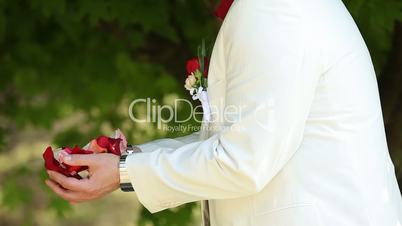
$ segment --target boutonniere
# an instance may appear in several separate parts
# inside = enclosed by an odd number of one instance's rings
[[[206,55],[205,44],[206,43],[202,42],[202,46],[198,50],[198,57],[188,60],[186,66],[187,76],[184,87],[188,90],[193,100],[200,100],[203,110],[203,121],[209,122],[211,118],[211,113],[208,98],[207,91],[207,87],[208,71],[209,61]]]

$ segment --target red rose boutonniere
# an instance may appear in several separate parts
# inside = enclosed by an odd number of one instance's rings
[[[197,73],[197,71],[201,72],[201,70],[202,70],[202,74],[206,79],[208,76],[208,67],[209,62],[207,57],[204,57],[204,60],[203,65],[198,62],[200,62],[200,59],[198,58],[193,58],[187,61],[186,68],[187,74],[189,77],[189,75]],[[203,70],[201,68],[201,65],[203,66]]]
[[[207,82],[209,61],[206,56],[205,43],[202,41],[202,45],[199,49],[197,58],[193,58],[187,61],[186,68],[187,74],[187,78],[186,78],[184,87],[189,91],[192,96],[193,100],[200,100],[203,110],[203,121],[210,121],[211,114],[210,111],[210,107],[208,102],[207,89],[208,84]]]
[[[45,163],[45,168],[48,170],[56,171],[66,176],[74,177],[81,180],[83,173],[80,172],[87,171],[88,167],[86,166],[72,166],[62,162],[63,156],[74,154],[86,154],[107,153],[111,153],[120,156],[122,151],[127,150],[127,142],[125,137],[120,130],[116,130],[114,137],[100,136],[92,141],[83,148],[76,145],[74,148],[66,147],[59,149],[55,153],[51,146],[47,147],[43,154],[43,156]]]

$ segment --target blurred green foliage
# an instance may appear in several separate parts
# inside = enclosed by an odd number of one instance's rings
[[[27,128],[51,132],[55,146],[79,144],[83,145],[91,138],[110,130],[104,128],[122,128],[133,144],[164,136],[184,135],[179,132],[161,133],[156,130],[150,132],[129,120],[127,110],[130,101],[136,98],[152,97],[162,102],[169,94],[185,97],[183,88],[185,60],[193,56],[199,43],[205,38],[209,44],[213,42],[220,24],[212,13],[217,1],[179,0],[88,0],[84,1],[72,0],[0,0],[0,154],[7,155],[16,146],[14,142],[24,139],[20,132]],[[402,19],[402,2],[398,0],[344,0],[355,18],[368,44],[378,71],[382,69],[390,52],[392,35],[395,21]],[[44,172],[41,164],[30,167],[26,167],[17,164],[4,172],[0,171],[1,193],[1,205],[14,211],[21,211],[26,216],[24,224],[29,225],[36,224],[31,216],[37,209],[26,207],[34,205],[32,184],[21,182],[28,178],[39,184],[40,188],[46,191],[47,203],[45,207],[56,212],[58,216],[63,217],[71,210],[71,206],[47,190],[43,184]],[[141,225],[170,226],[183,226],[191,224],[195,204],[189,204],[184,206],[152,215],[144,208],[137,223]],[[58,121],[75,116],[83,118],[80,122],[65,126],[61,130],[57,128]],[[41,153],[43,150],[30,150]]]
[[[388,59],[390,49],[392,42],[392,37],[394,30],[395,21],[402,21],[402,0],[344,0],[344,2],[348,8],[358,25],[369,48],[374,62],[377,73],[380,73]]]

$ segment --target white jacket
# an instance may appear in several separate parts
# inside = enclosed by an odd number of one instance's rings
[[[340,0],[235,0],[219,32],[213,51],[209,71],[208,92],[211,106],[217,106],[221,113],[226,106],[242,106],[241,119],[233,123],[234,116],[213,115],[213,121],[203,133],[208,135],[206,139],[198,140],[198,133],[176,139],[163,139],[140,145],[143,152],[129,156],[127,162],[130,177],[140,201],[150,212],[156,212],[190,202],[209,199],[211,226],[402,226],[401,196],[387,147],[375,74],[368,50],[353,20]]]

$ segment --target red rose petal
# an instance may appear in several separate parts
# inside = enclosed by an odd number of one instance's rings
[[[49,148],[48,146],[43,154],[43,156],[45,163],[45,168],[49,170],[58,171],[59,165],[58,161],[54,158],[54,156],[52,148],[49,145]]]
[[[73,166],[60,162],[54,158],[54,154],[52,149],[49,145],[43,153],[43,157],[45,162],[45,169],[55,171],[69,177],[74,177],[81,180],[81,176],[77,173],[88,169],[88,166]],[[121,133],[117,139],[104,136],[101,136],[94,140],[99,149],[105,149],[105,152],[114,154],[120,156],[121,154],[121,147],[125,145],[124,140],[120,137],[126,138]],[[74,146],[74,148],[67,147],[63,148],[63,155],[76,154],[94,154],[94,151],[90,150],[83,149],[78,146]]]
[[[96,139],[94,139],[90,142],[89,149],[89,150],[93,151],[95,153],[107,153],[107,149],[100,146],[98,144]]]
[[[198,58],[193,58],[189,60],[188,60],[186,65],[186,69],[188,74],[189,75],[195,72],[195,71],[200,69],[200,65],[198,61]]]
[[[70,175],[74,175],[80,172],[88,169],[88,167],[86,166],[72,166],[65,163],[61,163],[61,166],[65,168],[65,169]],[[93,152],[88,150],[82,149],[78,146],[77,145],[72,149],[68,147],[65,148],[66,152],[70,154],[93,154]]]
[[[45,161],[45,167],[46,169],[58,172],[66,176],[73,177],[78,178],[76,179],[81,179],[81,177],[77,174],[83,170],[87,170],[89,168],[86,166],[73,166],[63,163],[61,163],[54,158],[54,154],[52,148],[48,147],[43,154],[43,157]],[[64,150],[69,154],[92,154],[93,152],[79,148],[80,147],[76,146],[72,149],[68,147],[67,146]]]
[[[120,143],[122,140],[123,139],[119,138],[116,139],[104,136],[99,136],[96,140],[98,145],[103,148],[106,148],[108,152],[119,156],[121,155],[120,144]]]
[[[108,148],[109,146],[109,137],[105,136],[99,136],[96,140],[98,145],[103,148]]]
[[[119,147],[120,149],[120,153],[121,151],[121,150],[125,150],[127,147],[127,140],[125,136],[121,131],[120,129],[116,130],[114,139],[115,138],[116,139],[121,139]]]
[[[45,163],[45,168],[48,170],[55,171],[60,173],[66,176],[70,176],[69,172],[66,169],[62,168],[60,164],[54,157],[53,151],[51,147],[49,145],[43,154],[43,156]]]
[[[78,146],[77,145],[72,149],[71,150],[71,154],[92,154],[93,152],[88,150],[82,149]]]
[[[186,70],[188,74],[189,75],[196,72],[198,70],[200,70],[200,66],[198,58],[193,58],[189,60],[188,59],[186,66]],[[203,73],[204,77],[207,77],[208,75],[209,61],[207,57],[205,57],[204,60],[204,69]]]

